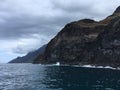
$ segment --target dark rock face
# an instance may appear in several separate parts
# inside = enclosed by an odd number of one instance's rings
[[[120,66],[120,17],[115,15],[115,12],[114,14],[99,22],[94,21],[92,20],[86,19],[70,23],[65,26],[58,34],[58,35],[49,42],[44,53],[37,58],[34,62],[35,63],[45,63],[43,64],[50,63],[54,63],[59,62],[62,64],[86,64],[101,65],[105,66],[108,65],[113,66],[115,67]],[[118,10],[117,11],[118,13]]]
[[[99,33],[103,31],[105,26],[100,24],[99,23],[92,20],[87,19],[83,19],[85,20],[82,20],[74,22],[68,24],[63,28],[61,32],[59,32],[57,36],[49,42],[43,55],[38,57],[35,61],[34,63],[55,63],[59,61],[60,62],[64,64],[65,63],[74,64],[72,63],[77,64],[83,60],[86,56],[87,49],[88,50],[92,48],[91,43],[95,40]],[[87,45],[90,45],[90,47],[87,47]]]
[[[115,11],[114,13],[120,13],[120,5]]]
[[[106,28],[104,32],[100,34],[95,42],[97,45],[96,50],[94,54],[94,63],[96,64],[107,65],[116,66],[120,66],[120,17],[116,18],[106,27]]]
[[[29,53],[26,55],[22,57],[18,57],[10,61],[9,63],[33,63],[33,62],[38,56],[40,54],[44,52],[46,45],[43,45],[42,47],[37,50],[34,51]]]

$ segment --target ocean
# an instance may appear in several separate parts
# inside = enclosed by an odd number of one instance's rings
[[[97,68],[87,68],[83,67],[65,66],[46,65],[42,65],[36,64],[38,65],[30,64],[0,64],[0,90],[120,90],[120,71],[118,70],[107,69]]]

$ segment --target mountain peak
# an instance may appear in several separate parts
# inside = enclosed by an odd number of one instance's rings
[[[95,23],[97,22],[91,19],[81,19],[83,20],[79,20],[78,22],[89,23]]]
[[[116,13],[120,13],[120,6],[115,10],[114,15]]]

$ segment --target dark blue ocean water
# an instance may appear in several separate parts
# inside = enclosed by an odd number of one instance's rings
[[[0,67],[0,90],[120,90],[120,71],[116,70],[106,69],[97,69],[76,67],[68,66],[52,66],[54,65],[48,66],[41,65],[25,64],[1,64]]]

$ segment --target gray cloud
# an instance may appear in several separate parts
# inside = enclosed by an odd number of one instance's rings
[[[79,0],[69,0],[69,2],[62,0],[58,1],[52,0],[53,4],[54,2],[53,8],[57,10],[61,11],[67,14],[68,16],[72,14],[72,16],[77,16],[78,18],[76,19],[83,18],[93,18],[99,20],[108,15],[112,13],[115,9],[115,8],[119,6],[120,2],[116,0],[117,1],[107,0],[102,1],[96,0],[91,0],[87,1],[89,0],[85,0],[79,1],[81,0],[77,1]],[[106,4],[107,2],[107,6]]]
[[[51,18],[39,16],[40,17],[31,17],[23,16],[25,17],[20,16],[18,17],[12,17],[8,19],[7,18],[5,22],[0,24],[0,38],[3,39],[15,39],[27,37],[32,34],[38,33],[44,35],[54,35],[59,31],[60,27],[62,27],[65,22],[66,24],[66,20],[68,23],[69,19],[69,18],[62,16],[64,17],[49,17]]]
[[[57,34],[65,24],[70,22],[84,18],[93,18],[97,20],[99,20],[106,17],[107,15],[111,14],[114,10],[120,3],[120,1],[104,0],[105,1],[95,0],[65,0],[44,0],[46,1],[38,0],[0,0],[0,40],[4,40],[7,42],[11,42],[9,41],[14,40],[15,47],[12,47],[12,51],[15,53],[26,53],[33,50],[38,48],[49,41],[49,40]],[[37,36],[37,37],[35,36],[36,34]],[[107,6],[106,4],[107,2]],[[20,45],[19,43],[20,41]]]
[[[20,2],[19,4],[13,0],[14,1],[10,0],[11,1],[6,0],[5,2],[1,1],[2,4],[0,5],[2,6],[0,9],[0,19],[2,20],[0,23],[0,39],[10,39],[21,38],[25,38],[32,35],[30,34],[34,34],[37,33],[44,35],[55,35],[60,29],[62,27],[67,23],[72,21],[81,19],[82,18],[92,18],[99,19],[108,13],[108,8],[110,8],[108,4],[108,7],[105,6],[106,4],[105,3],[101,3],[102,1],[98,2],[101,6],[100,8],[99,5],[95,4],[99,1],[95,0],[94,1],[94,2],[90,0],[91,1],[84,0],[86,1],[82,1],[72,0],[68,1],[60,0],[62,1],[51,0],[51,3],[47,0],[46,3],[49,7],[50,9],[43,11],[36,9],[32,9],[37,11],[32,12],[28,11],[33,8],[32,5],[29,5],[29,9],[27,9],[20,11],[16,11],[20,8],[26,8],[20,4],[25,3],[32,4],[33,1],[34,2],[33,6],[36,5],[40,4],[40,3],[39,0],[34,0],[36,1],[30,0],[29,2],[32,2],[30,3],[27,2],[29,1],[27,0],[26,2],[22,0],[23,1],[17,0]],[[9,8],[11,5],[6,4],[9,3],[13,4],[15,3],[19,5],[14,7]],[[44,7],[39,7],[41,6],[37,7],[37,8],[42,9],[44,10]],[[102,8],[102,4],[104,6],[106,7],[104,8]],[[103,1],[106,2],[109,0],[107,0]],[[35,2],[39,2],[39,3],[35,3]],[[48,15],[46,15],[47,13],[48,12]],[[33,14],[34,12],[35,14],[35,15]],[[49,11],[47,10],[51,10]],[[110,10],[109,12],[111,12]],[[111,6],[111,3],[110,4]],[[26,6],[27,8],[27,5]],[[50,12],[52,13],[49,13]]]

